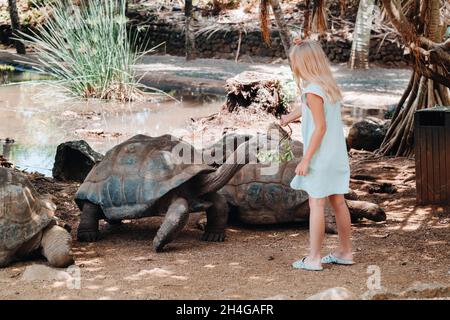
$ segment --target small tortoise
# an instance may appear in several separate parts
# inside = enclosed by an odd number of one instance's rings
[[[59,267],[65,267],[73,263],[73,259],[70,253],[71,236],[65,229],[57,225],[54,215],[56,207],[52,202],[44,197],[40,197],[27,178],[27,177],[20,173],[7,168],[0,168],[0,267],[5,267],[15,260],[22,260],[29,257],[34,253],[39,252],[45,257],[52,266]]]
[[[262,225],[306,221],[309,217],[309,207],[308,196],[306,192],[297,190],[290,188],[290,182],[295,175],[295,169],[298,164],[298,160],[292,160],[281,164],[275,174],[269,175],[261,174],[262,164],[248,164],[237,173],[219,192],[227,199],[233,217],[244,223]],[[386,217],[385,213],[378,205],[364,201],[346,200],[351,216],[352,222],[364,218],[375,221],[384,221]],[[326,213],[327,232],[335,233],[334,219],[331,213],[331,208],[327,205],[325,215]],[[354,195],[350,194],[345,197],[352,197],[354,200]]]
[[[242,152],[248,143],[242,144],[231,156],[238,156],[238,161],[224,164],[217,169],[203,162],[202,154],[189,144],[171,135],[156,137],[137,135],[109,150],[102,161],[96,164],[90,172],[76,194],[75,200],[82,213],[77,233],[79,241],[97,241],[99,236],[98,221],[104,219],[113,223],[126,219],[132,219],[165,214],[165,218],[153,241],[153,248],[157,251],[161,251],[165,245],[172,241],[187,223],[189,212],[202,211],[207,210],[207,224],[202,240],[209,241],[223,241],[225,237],[225,229],[228,217],[228,208],[224,197],[216,193],[245,163],[250,152]]]

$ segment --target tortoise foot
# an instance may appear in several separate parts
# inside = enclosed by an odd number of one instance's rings
[[[99,240],[100,239],[100,235],[99,231],[84,230],[80,230],[80,228],[77,233],[77,240],[80,242],[95,242]]]
[[[122,225],[122,220],[107,219],[107,223],[112,226],[118,226]]]
[[[225,232],[205,232],[202,236],[201,240],[203,241],[214,242],[223,242],[225,239]]]
[[[155,252],[162,252],[164,247],[167,244],[165,243],[159,239],[155,238],[153,241],[153,248]]]
[[[81,242],[94,242],[99,240],[99,219],[101,218],[102,214],[101,210],[99,206],[89,202],[86,202],[83,206],[83,208],[80,219],[80,223],[77,230],[77,240]]]

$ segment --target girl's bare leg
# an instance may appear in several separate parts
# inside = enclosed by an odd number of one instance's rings
[[[328,197],[331,205],[335,213],[337,227],[339,240],[339,246],[334,255],[339,258],[348,260],[352,260],[351,231],[351,221],[350,214],[343,195],[333,195]]]
[[[310,238],[310,253],[306,259],[305,263],[312,266],[321,266],[321,250],[324,237],[325,227],[325,220],[324,213],[326,198],[311,198],[310,196],[309,200],[310,212],[309,226]]]

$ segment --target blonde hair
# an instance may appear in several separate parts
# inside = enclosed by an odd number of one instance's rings
[[[320,85],[325,92],[332,103],[335,103],[342,100],[342,94],[332,74],[328,60],[321,46],[317,41],[311,40],[304,40],[293,46],[290,53],[290,58],[292,70],[299,85],[304,81]]]

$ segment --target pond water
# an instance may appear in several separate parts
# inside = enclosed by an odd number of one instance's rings
[[[154,102],[125,103],[125,104],[109,102],[75,100],[69,99],[63,94],[45,84],[21,84],[17,85],[0,86],[0,137],[3,147],[0,151],[5,157],[21,169],[41,172],[50,177],[57,145],[64,141],[85,139],[97,152],[104,153],[113,146],[138,133],[157,136],[167,133],[172,133],[177,129],[185,127],[191,118],[204,116],[214,113],[223,102],[223,98],[214,96],[178,96],[181,102],[162,96],[156,97]],[[6,138],[13,139],[14,143],[5,143]]]
[[[200,95],[196,94],[188,95],[173,95],[182,102],[175,101],[165,96],[157,96],[150,102],[121,103],[98,101],[89,101],[69,98],[56,88],[52,87],[51,82],[42,82],[38,83],[24,83],[0,86],[0,141],[3,147],[0,152],[6,158],[12,162],[19,168],[30,172],[37,171],[50,177],[57,145],[68,140],[77,140],[84,139],[98,152],[104,153],[110,148],[136,134],[144,134],[156,136],[168,133],[174,133],[178,130],[186,128],[191,118],[206,116],[217,112],[225,100],[223,96]],[[355,121],[359,120],[368,115],[379,117],[383,115],[384,110],[355,108],[345,107],[344,112],[344,121],[347,128]],[[5,143],[6,138],[13,139],[14,143]]]

